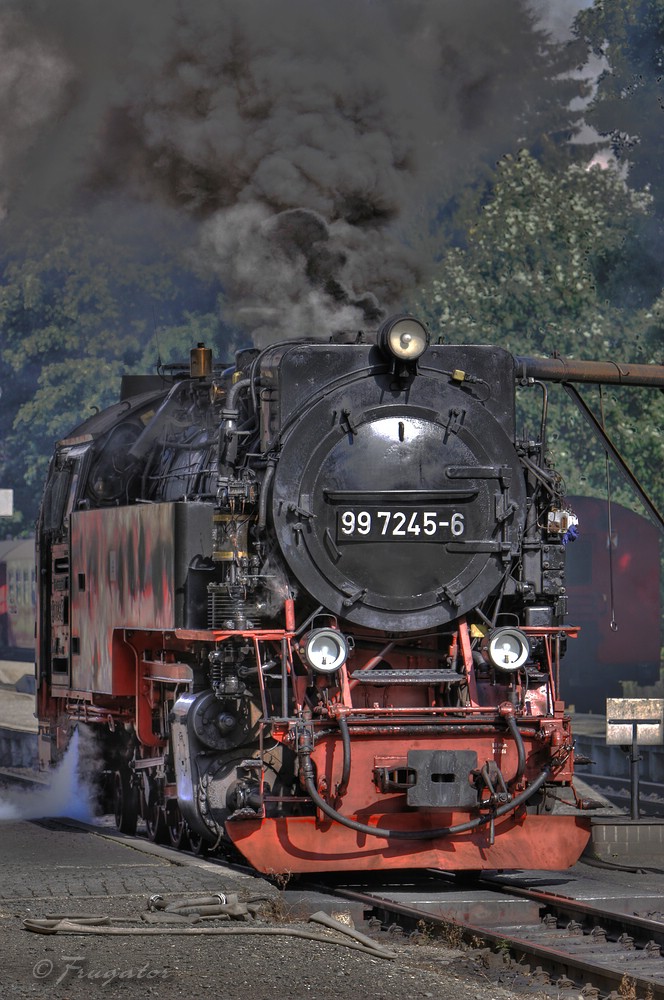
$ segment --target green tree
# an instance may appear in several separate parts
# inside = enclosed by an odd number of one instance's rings
[[[594,53],[605,60],[605,67],[598,80],[595,96],[585,114],[586,120],[602,135],[610,138],[613,150],[618,159],[629,167],[629,181],[635,187],[650,186],[658,215],[664,214],[664,160],[662,156],[664,116],[664,0],[596,0],[592,6],[580,12],[575,21],[575,33]]]
[[[433,329],[448,341],[495,343],[518,355],[559,354],[580,359],[608,359],[648,362],[656,360],[656,346],[661,334],[661,311],[657,303],[649,310],[624,307],[621,278],[625,254],[638,243],[642,226],[652,208],[649,193],[630,190],[616,171],[570,165],[564,170],[551,171],[526,151],[504,158],[498,166],[492,188],[478,203],[474,223],[469,229],[465,247],[452,247],[444,256],[435,278],[422,294],[422,305]],[[602,405],[608,426],[637,472],[663,505],[664,485],[653,470],[661,468],[664,455],[663,423],[664,395],[647,390],[604,389]],[[580,415],[560,389],[551,391],[551,447],[571,492],[601,493],[604,487],[604,458]],[[634,502],[628,491],[619,490],[621,500]],[[526,413],[535,421],[535,409],[526,407]],[[599,413],[599,398],[594,396],[594,407]]]
[[[661,253],[664,231],[664,0],[596,0],[593,5],[579,14],[575,22],[575,35],[597,56],[602,57],[604,68],[598,79],[595,93],[584,118],[608,141],[619,166],[632,187],[638,189],[648,188],[653,198],[653,207],[648,223],[643,229],[638,252],[624,257],[624,270],[631,275],[632,294],[640,292],[640,300],[634,304],[643,308],[658,295],[664,283],[664,260]]]
[[[119,244],[82,217],[53,220],[35,232],[11,241],[12,250],[0,262],[0,484],[15,491],[15,516],[0,526],[5,535],[32,530],[41,488],[54,441],[80,423],[93,409],[102,407],[117,399],[121,375],[130,372],[155,370],[157,363],[186,359],[190,348],[200,340],[216,347],[217,357],[225,357],[228,334],[219,323],[215,287],[197,278],[182,260],[175,259],[170,248],[168,257],[156,247],[148,255],[140,244]]]

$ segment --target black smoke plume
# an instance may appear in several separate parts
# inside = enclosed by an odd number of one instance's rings
[[[102,205],[116,204],[118,217],[139,200],[157,220],[175,211],[196,224],[198,265],[215,273],[223,288],[228,316],[262,342],[282,335],[317,334],[374,324],[383,311],[400,306],[422,278],[431,252],[406,237],[418,212],[426,219],[434,193],[438,203],[451,196],[474,164],[499,155],[521,137],[525,110],[532,109],[542,88],[541,37],[534,32],[532,16],[523,0],[344,0],[107,0],[27,0],[0,6],[0,75],[5,81],[0,108],[0,193],[5,211],[38,218],[40,212],[77,209],[94,214]]]

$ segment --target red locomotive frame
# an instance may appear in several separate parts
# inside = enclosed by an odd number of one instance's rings
[[[137,813],[144,814],[151,837],[182,843],[183,827],[176,781],[164,775],[170,752],[168,722],[182,692],[191,690],[195,665],[228,642],[250,645],[259,683],[260,715],[251,737],[261,750],[253,765],[258,776],[259,812],[226,820],[225,837],[256,869],[267,872],[433,867],[454,870],[490,868],[564,868],[574,863],[589,840],[589,822],[576,811],[550,818],[557,801],[536,792],[543,784],[571,793],[573,745],[570,723],[558,694],[561,639],[577,635],[574,627],[523,627],[531,641],[544,643],[546,670],[539,685],[520,692],[521,705],[515,708],[506,689],[478,667],[466,618],[461,619],[451,640],[451,656],[458,661],[458,683],[468,686],[467,706],[441,706],[426,644],[419,636],[400,642],[374,632],[359,633],[357,646],[331,681],[322,675],[316,681],[326,695],[318,713],[306,709],[310,676],[303,663],[293,600],[283,603],[283,628],[239,630],[185,629],[178,620],[176,537],[189,516],[201,517],[184,504],[159,504],[71,514],[71,545],[54,547],[51,558],[58,607],[69,604],[68,640],[62,638],[55,611],[53,646],[63,652],[69,642],[68,670],[52,674],[50,687],[42,682],[38,695],[41,755],[45,765],[66,746],[73,723],[80,722],[117,733],[130,729],[139,745],[131,770],[139,795],[128,807],[125,764],[116,767],[115,807],[119,825],[135,826]],[[470,747],[477,758],[474,769],[481,792],[479,810],[470,823],[468,809],[412,808],[407,803],[412,776],[408,757],[415,751],[467,754]],[[301,799],[302,815],[270,815],[285,797],[265,788],[275,741],[292,751],[308,739],[311,745],[301,758],[310,762],[312,790],[302,769],[299,795],[286,797],[291,812]],[[270,659],[283,666],[276,699],[267,682],[263,665]],[[130,564],[141,548],[143,565],[153,569],[142,577]],[[326,805],[361,827],[347,826],[323,811]],[[346,729],[351,760],[347,760],[340,728]],[[434,784],[452,780],[445,772],[433,773]],[[312,793],[321,799],[314,811],[310,809]],[[390,659],[390,671],[376,669]],[[125,626],[114,625],[122,613]],[[145,627],[160,619],[160,628]]]

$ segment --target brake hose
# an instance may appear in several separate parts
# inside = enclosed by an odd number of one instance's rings
[[[313,767],[309,752],[302,750],[302,771],[307,792],[317,807],[330,818],[343,825],[360,833],[389,839],[432,840],[473,830],[492,822],[518,808],[535,794],[547,780],[551,771],[550,767],[545,767],[541,773],[527,789],[511,801],[486,816],[479,816],[467,822],[453,826],[424,830],[393,830],[371,826],[351,819],[342,815],[325,801],[318,792],[315,785]]]
[[[546,769],[526,791],[516,798],[498,809],[495,813],[483,817],[479,817],[467,823],[431,831],[392,831],[374,827],[370,827],[344,817],[325,802],[317,792],[313,778],[313,767],[308,750],[302,747],[301,751],[307,791],[315,803],[326,815],[347,826],[358,831],[388,838],[424,839],[450,835],[473,829],[484,823],[488,823],[516,808],[539,789],[550,773],[550,769]],[[351,764],[351,744],[348,724],[345,715],[339,715],[338,722],[342,741],[343,755],[342,776],[336,792],[338,799],[346,793],[350,776]],[[520,781],[525,770],[526,760],[525,748],[515,717],[511,713],[504,716],[506,724],[515,741],[517,752],[517,770],[509,785],[514,785]]]

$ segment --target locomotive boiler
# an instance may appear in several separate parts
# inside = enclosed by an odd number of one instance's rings
[[[515,383],[542,388],[505,349],[431,343],[425,326],[409,315],[388,319],[375,335],[280,343],[239,353],[233,366],[216,368],[204,344],[192,350],[190,365],[124,381],[121,401],[87,420],[56,446],[38,523],[38,706],[40,757],[46,766],[59,758],[75,725],[85,722],[97,735],[119,829],[131,833],[142,816],[151,838],[233,849],[260,871],[271,873],[421,867],[460,870],[567,867],[579,857],[590,835],[572,786],[574,753],[570,722],[558,693],[560,656],[576,629],[566,624],[565,543],[575,524],[559,478],[545,459],[543,434],[521,436],[515,426]]]

